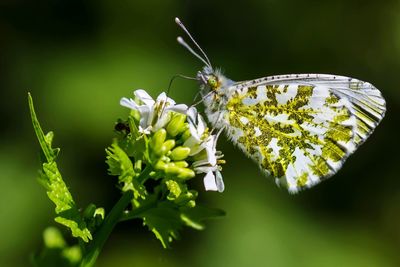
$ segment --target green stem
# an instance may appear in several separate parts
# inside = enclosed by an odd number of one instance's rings
[[[130,203],[133,197],[133,191],[129,190],[129,191],[125,192],[120,199],[112,209],[108,215],[105,219],[99,230],[96,234],[94,239],[89,245],[80,266],[83,267],[93,267],[99,255],[101,250],[112,231],[114,227],[119,221],[122,215],[124,210]]]
[[[156,207],[157,203],[156,201],[152,201],[131,211],[127,213],[123,214],[123,215],[120,219],[120,221],[125,221],[133,219],[140,218],[140,214],[152,208]]]
[[[153,168],[149,163],[140,174],[137,178],[137,179],[140,184],[142,184],[149,178],[149,174],[150,174],[152,170],[153,172]]]

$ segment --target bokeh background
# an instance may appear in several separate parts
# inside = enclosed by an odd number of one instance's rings
[[[106,176],[105,149],[113,137],[113,127],[116,119],[127,115],[127,110],[118,105],[120,97],[131,96],[134,89],[145,88],[155,96],[166,88],[173,74],[193,75],[202,67],[201,63],[176,43],[176,36],[183,34],[174,23],[174,17],[179,16],[207,52],[214,65],[222,67],[226,75],[235,81],[276,74],[297,73],[332,73],[350,76],[371,82],[381,90],[387,101],[388,111],[386,117],[371,137],[346,163],[341,171],[331,179],[312,189],[293,196],[278,188],[268,179],[262,176],[257,167],[230,143],[221,138],[219,145],[226,155],[227,162],[223,173],[227,190],[221,194],[213,192],[201,193],[202,203],[226,210],[226,218],[210,221],[205,231],[184,230],[180,241],[174,243],[172,250],[164,250],[154,236],[137,221],[118,225],[105,247],[96,266],[307,266],[400,266],[400,214],[399,135],[400,93],[399,84],[400,62],[400,2],[393,0],[379,1],[373,0],[301,1],[296,0],[202,1],[149,0],[145,1],[65,0],[1,0],[0,5],[0,194],[0,266],[28,266],[29,254],[42,246],[42,230],[49,225],[56,225],[53,220],[54,210],[43,189],[36,181],[39,148],[30,123],[27,105],[27,91],[32,92],[39,118],[45,130],[54,130],[56,134],[55,144],[63,149],[58,163],[76,200],[82,207],[92,202],[109,210],[119,196],[112,177]],[[199,87],[194,81],[178,80],[172,85],[171,96],[179,102],[191,103]],[[193,184],[202,192],[201,178]]]

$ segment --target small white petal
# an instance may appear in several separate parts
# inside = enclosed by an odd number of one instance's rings
[[[215,148],[214,142],[215,140],[214,135],[213,135],[209,137],[209,138],[205,144],[205,148],[207,153],[207,159],[210,164],[214,166],[215,164],[216,166],[217,160]]]
[[[192,137],[199,143],[201,142],[201,134],[199,134],[198,130],[194,124],[190,123],[189,124],[189,129]]]
[[[139,89],[135,91],[134,90],[134,95],[138,98],[146,105],[150,107],[152,107],[153,106],[155,102],[151,96],[144,90],[143,89]]]
[[[190,152],[189,156],[193,156],[197,154],[203,150],[205,148],[201,145],[200,140],[199,140],[192,136],[191,136],[184,142],[183,146],[188,147],[190,148]]]
[[[223,180],[222,175],[219,170],[216,170],[215,174],[216,180],[215,178],[217,189],[218,187],[218,192],[223,192],[224,190],[224,184]]]
[[[189,123],[195,123],[196,121],[197,115],[198,113],[196,108],[192,106],[192,107],[189,108],[187,112],[187,116],[188,116],[190,120],[189,119]]]
[[[176,112],[183,114],[187,115],[185,114],[188,112],[188,108],[187,105],[183,104],[177,104],[179,105],[175,105],[170,108],[167,108],[167,110],[168,110]]]
[[[199,174],[200,173],[204,173],[213,172],[217,170],[217,166],[199,166],[201,167],[196,167],[195,170],[195,172]]]
[[[157,98],[156,102],[164,102],[170,104],[166,106],[173,106],[175,105],[175,101],[168,97],[167,96],[165,92],[162,92]]]
[[[203,180],[204,186],[206,191],[218,191],[217,184],[216,186],[215,178],[214,174],[210,171],[205,176]]]
[[[199,134],[199,136],[202,136],[204,132],[206,127],[206,123],[205,122],[200,114],[198,114],[198,125],[197,130]]]
[[[129,99],[124,97],[120,101],[120,105],[121,105],[128,108],[137,110],[138,109],[138,105],[136,103],[133,99]]]
[[[170,118],[171,117],[166,114],[163,115],[159,118],[158,119],[155,125],[154,124],[153,132],[154,132],[163,127],[169,122]]]

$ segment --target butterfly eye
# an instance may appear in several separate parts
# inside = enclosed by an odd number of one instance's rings
[[[212,88],[211,89],[215,90],[218,86],[218,82],[216,78],[217,77],[211,76],[207,79],[207,81],[208,85]]]

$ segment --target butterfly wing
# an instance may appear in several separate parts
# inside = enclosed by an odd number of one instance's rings
[[[243,151],[257,162],[263,171],[275,177],[277,183],[286,186],[290,192],[296,192],[304,188],[310,187],[331,176],[339,170],[345,160],[360,144],[364,142],[384,116],[385,108],[385,101],[378,90],[369,83],[355,79],[341,76],[314,74],[288,75],[272,76],[250,81],[236,83],[228,89],[232,93],[226,104],[226,110],[224,118],[229,136]]]

